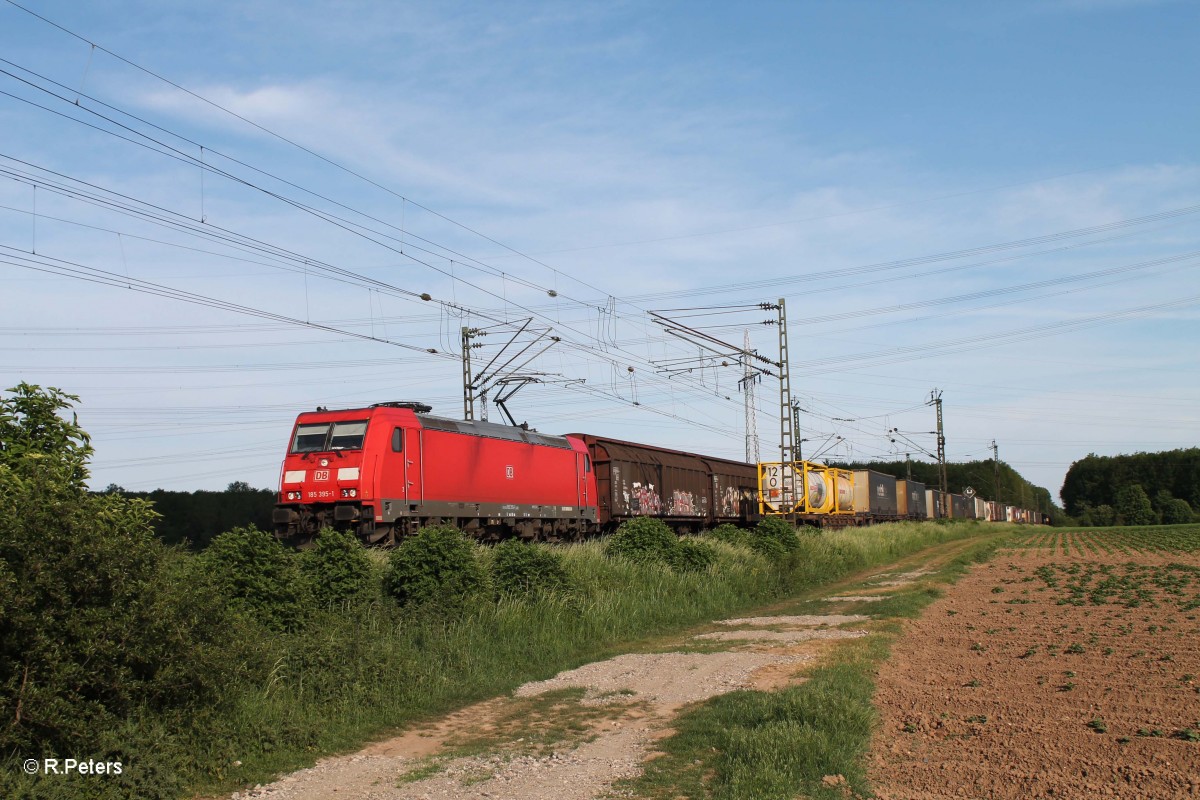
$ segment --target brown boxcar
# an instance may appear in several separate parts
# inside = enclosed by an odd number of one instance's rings
[[[719,521],[732,521],[744,518],[757,504],[757,471],[754,465],[584,434],[568,434],[569,438],[582,439],[590,452],[596,476],[599,523],[608,526],[639,516],[654,516],[682,529],[697,528]]]

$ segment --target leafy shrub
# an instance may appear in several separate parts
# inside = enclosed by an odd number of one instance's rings
[[[216,537],[208,548],[198,556],[199,562],[208,569],[210,577],[222,591],[235,609],[274,630],[295,629],[302,621],[304,596],[302,582],[295,554],[283,546],[273,535],[251,526],[242,528],[235,528]]]
[[[114,495],[90,495],[82,483],[90,450],[83,430],[59,416],[73,398],[57,391],[22,384],[11,398],[0,398],[0,716],[0,757],[18,754],[90,753],[104,748],[104,738],[131,718],[150,716],[190,718],[219,706],[226,679],[237,674],[236,655],[229,656],[230,626],[222,598],[201,583],[182,581],[176,556],[156,541],[151,528],[155,514],[147,502]]]
[[[718,540],[729,544],[749,549],[766,557],[773,560],[780,559],[787,555],[788,551],[783,538],[771,535],[763,535],[761,529],[746,530],[726,523],[711,530],[708,534]],[[772,524],[781,522],[773,519]]]
[[[751,534],[746,530],[729,523],[722,523],[708,532],[707,535],[719,541],[738,546],[750,547],[750,542]]]
[[[531,596],[566,590],[569,586],[569,578],[560,555],[547,547],[523,542],[518,539],[509,539],[494,547],[491,571],[493,585],[498,596]]]
[[[1194,517],[1193,511],[1191,505],[1185,500],[1178,498],[1173,498],[1166,503],[1162,511],[1162,518],[1163,524],[1171,525],[1180,524],[1186,524],[1192,522]]]
[[[1139,484],[1130,484],[1117,491],[1115,503],[1119,524],[1128,526],[1151,525],[1157,522],[1150,500],[1143,487]]]
[[[4,603],[0,634],[0,712],[8,722],[0,731],[0,754],[20,748],[33,752],[80,752],[119,717],[143,709],[170,709],[216,702],[221,669],[216,665],[225,636],[223,607],[211,597],[199,597],[174,583],[164,562],[165,553],[152,534],[149,509],[139,501],[77,495],[74,505],[46,504],[46,491],[37,487],[14,491],[0,467],[0,590]]]
[[[763,536],[751,530],[748,544],[751,549],[773,561],[777,561],[786,557],[789,551],[780,540]]]
[[[670,564],[678,542],[676,535],[662,520],[650,517],[638,517],[622,523],[614,534],[607,541],[605,550],[608,555],[622,558],[638,563],[653,563]]]
[[[433,605],[451,607],[461,604],[465,599],[479,592],[486,584],[486,576],[475,555],[474,546],[458,529],[447,525],[425,527],[416,535],[405,540],[390,556],[384,579],[384,589],[402,605]]]
[[[56,487],[82,490],[88,474],[87,463],[92,453],[90,438],[73,417],[70,423],[60,415],[80,399],[53,387],[45,389],[23,382],[10,390],[11,396],[0,400],[0,462],[18,475],[36,473],[41,480],[53,480]]]
[[[789,553],[799,550],[800,544],[795,527],[780,517],[769,516],[763,518],[756,526],[754,530],[756,538],[777,543],[784,552]]]
[[[353,533],[346,531],[337,531],[326,528],[318,533],[312,548],[301,552],[299,556],[300,573],[311,598],[321,607],[335,606],[364,599],[370,590],[372,574],[371,562],[364,548]]]
[[[670,565],[676,572],[700,572],[704,571],[717,560],[717,554],[715,549],[710,543],[698,538],[685,538],[679,540],[670,557]]]
[[[1081,524],[1086,526],[1109,527],[1115,524],[1116,518],[1116,513],[1112,506],[1105,504],[1101,504],[1092,509],[1086,509],[1081,515],[1080,520]]]

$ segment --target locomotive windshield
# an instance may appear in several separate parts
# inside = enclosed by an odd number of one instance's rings
[[[367,420],[327,423],[298,424],[290,453],[318,452],[349,449],[361,449],[367,426]]]
[[[334,423],[330,435],[329,450],[353,449],[361,449],[367,426],[367,421],[360,421],[340,422]]]

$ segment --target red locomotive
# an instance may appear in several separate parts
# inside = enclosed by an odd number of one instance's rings
[[[323,527],[351,528],[367,543],[388,544],[424,525],[448,522],[479,538],[575,539],[610,528],[633,516],[656,516],[685,532],[724,522],[748,522],[757,514],[756,466],[582,434],[554,436],[515,426],[454,420],[428,415],[429,406],[418,403],[382,403],[365,408],[303,413],[297,419],[283,466],[274,520],[277,536],[304,543]]]

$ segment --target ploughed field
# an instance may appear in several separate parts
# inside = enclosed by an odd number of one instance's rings
[[[1035,531],[962,578],[906,628],[879,673],[876,700],[882,723],[873,741],[870,778],[880,798],[1200,798],[1200,526],[1072,532]]]

